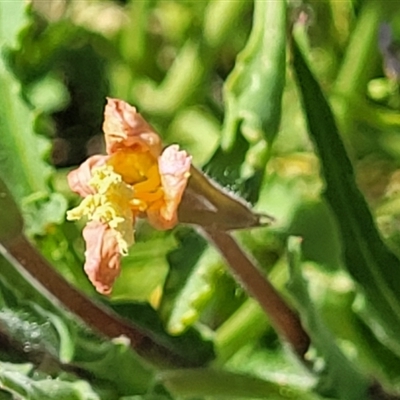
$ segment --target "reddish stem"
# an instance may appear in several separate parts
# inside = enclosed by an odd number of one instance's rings
[[[282,297],[243,251],[229,233],[219,230],[205,229],[206,233],[226,260],[234,275],[249,294],[256,299],[269,318],[272,325],[279,335],[289,343],[295,352],[302,360],[308,348],[310,343],[310,338],[304,330],[298,317],[289,307]]]
[[[0,250],[22,274],[28,273],[32,282],[32,278],[37,282],[66,308],[77,316],[86,324],[102,335],[113,338],[123,335],[130,339],[130,343],[132,348],[147,359],[151,359],[169,364],[181,366],[192,364],[156,342],[140,328],[122,318],[115,313],[97,304],[67,282],[36,250],[22,234],[5,244],[0,243]]]

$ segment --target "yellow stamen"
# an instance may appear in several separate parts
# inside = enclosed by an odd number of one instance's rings
[[[133,217],[130,205],[134,192],[132,187],[123,181],[121,175],[114,172],[112,167],[107,165],[92,169],[92,177],[89,184],[97,193],[85,197],[79,206],[67,212],[67,219],[72,220],[76,220],[86,216],[90,220],[99,221],[108,225],[115,231],[121,254],[126,254],[129,246],[133,244],[134,240],[133,233]]]

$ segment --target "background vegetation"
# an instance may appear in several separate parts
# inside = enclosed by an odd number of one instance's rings
[[[400,399],[400,229],[400,49],[400,5],[399,1],[361,0],[278,1],[220,0],[198,1],[170,0],[56,0],[23,2],[0,2],[0,190],[0,399],[137,400],[248,398],[283,399]],[[274,224],[235,231],[231,234],[297,314],[312,342],[306,354],[298,356],[276,332],[273,315],[267,315],[234,277],[220,253],[199,227],[182,224],[168,233],[155,231],[142,220],[137,229],[137,242],[123,261],[123,271],[109,299],[96,294],[82,271],[84,251],[80,225],[65,221],[65,211],[80,200],[67,188],[65,174],[88,156],[103,150],[101,127],[106,96],[120,98],[134,105],[161,134],[165,144],[176,143],[193,155],[193,163],[235,196],[245,199],[257,213],[273,215]],[[72,308],[81,291],[88,297],[87,307]],[[62,285],[51,273],[56,269],[69,284]],[[40,252],[52,266],[42,263],[36,252]]]

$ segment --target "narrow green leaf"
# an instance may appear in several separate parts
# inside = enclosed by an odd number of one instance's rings
[[[400,349],[398,338],[400,334],[400,294],[397,283],[400,269],[400,261],[387,247],[380,236],[366,202],[356,185],[353,168],[341,140],[331,109],[316,80],[312,74],[295,42],[293,42],[293,64],[304,110],[306,115],[309,133],[315,144],[320,156],[322,169],[326,184],[324,194],[335,216],[340,230],[345,261],[348,271],[357,282],[365,296],[370,309],[379,323],[372,327],[379,338],[399,355]]]
[[[214,369],[198,369],[192,370],[188,369],[186,370],[166,371],[158,374],[159,379],[171,393],[177,396],[192,397],[196,397],[212,396],[212,398],[225,399],[272,399],[276,400],[295,399],[302,400],[310,397],[304,397],[304,393],[287,385],[282,385],[255,377],[243,374],[235,373]]]
[[[300,247],[301,239],[294,237],[290,237],[288,244],[290,275],[290,279],[287,286],[296,301],[298,309],[302,317],[302,321],[311,337],[312,344],[316,347],[325,364],[324,370],[320,372],[321,376],[319,384],[319,390],[329,396],[341,399],[350,400],[357,400],[366,397],[368,382],[355,367],[343,354],[336,344],[335,339],[322,320],[311,299],[308,292],[308,288],[301,271],[301,252]]]

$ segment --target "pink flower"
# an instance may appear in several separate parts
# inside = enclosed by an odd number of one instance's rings
[[[161,141],[158,135],[133,107],[121,100],[109,98],[105,109],[103,126],[108,154],[92,156],[79,167],[68,175],[68,182],[72,190],[84,197],[82,204],[67,213],[67,219],[78,219],[86,215],[89,221],[83,233],[87,248],[85,270],[97,291],[104,294],[110,294],[114,281],[120,272],[120,256],[126,254],[128,248],[133,242],[133,225],[138,216],[147,216],[151,224],[158,229],[170,229],[178,223],[177,211],[190,174],[191,157],[184,151],[180,151],[177,145],[168,146],[162,153]]]

